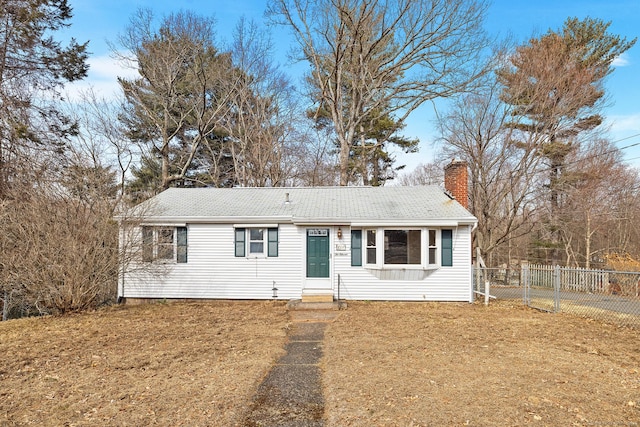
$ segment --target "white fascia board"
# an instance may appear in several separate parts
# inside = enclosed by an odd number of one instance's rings
[[[196,217],[164,217],[146,217],[141,220],[141,223],[146,224],[192,224],[196,223],[205,224],[214,224],[218,223],[225,224],[239,224],[250,225],[254,224],[263,225],[273,225],[283,223],[292,223],[292,220],[290,216],[256,217],[242,217],[238,216],[226,217],[212,217],[208,216]]]
[[[478,220],[468,219],[434,219],[432,220],[406,220],[402,221],[394,220],[377,220],[355,221],[350,222],[352,227],[458,227],[464,225],[475,225]]]
[[[236,228],[272,228],[276,227],[280,224],[278,223],[233,223],[233,227]]]
[[[307,226],[324,225],[340,225],[347,226],[351,224],[351,220],[332,218],[293,218],[291,222],[295,225]]]
[[[141,226],[165,227],[184,227],[188,224],[185,222],[169,222],[165,221],[157,222],[142,221],[138,224]]]

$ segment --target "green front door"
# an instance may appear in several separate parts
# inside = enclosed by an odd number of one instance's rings
[[[307,278],[328,278],[330,274],[329,263],[329,229],[307,229]]]

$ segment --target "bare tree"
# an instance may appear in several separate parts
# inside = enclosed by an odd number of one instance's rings
[[[8,315],[12,310],[14,315],[28,314],[59,313],[89,309],[115,300],[117,269],[117,228],[112,219],[114,193],[117,188],[115,174],[107,168],[95,167],[86,158],[82,161],[69,162],[58,182],[41,182],[37,184],[38,191],[25,191],[22,196],[7,203],[0,203],[0,225],[3,231],[0,236],[0,280],[5,296],[4,301]]]
[[[480,93],[460,98],[453,106],[450,112],[440,120],[444,156],[451,158],[459,158],[466,161],[470,170],[470,210],[479,219],[474,243],[479,247],[487,265],[494,265],[499,262],[510,264],[514,241],[531,230],[531,216],[536,207],[535,201],[540,159],[535,149],[536,143],[529,134],[524,134],[504,124],[512,118],[510,107],[499,101],[500,88],[496,81],[488,83]]]
[[[393,115],[400,124],[419,106],[428,100],[450,96],[463,91],[484,71],[479,59],[486,42],[481,27],[482,17],[486,7],[483,1],[465,0],[432,1],[404,0],[393,2],[350,0],[271,0],[267,12],[274,22],[290,26],[298,44],[298,58],[309,62],[311,66],[310,82],[314,92],[311,97],[319,101],[318,108],[328,110],[339,144],[340,185],[348,184],[349,154],[357,135],[364,134],[365,120],[375,121],[376,113]]]
[[[272,60],[273,45],[270,35],[255,23],[241,19],[236,26],[230,51],[233,64],[236,69],[241,71],[241,75],[236,79],[232,94],[229,98],[230,111],[223,123],[226,132],[234,143],[229,145],[234,164],[236,183],[245,186],[282,186],[286,180],[286,169],[283,164],[287,144],[291,143],[292,127],[298,112],[294,96],[295,91],[284,72]]]
[[[121,203],[126,196],[126,184],[134,158],[138,155],[136,148],[127,140],[126,131],[118,120],[118,116],[121,112],[122,99],[118,98],[99,98],[93,89],[81,92],[77,102],[66,102],[65,107],[66,114],[78,124],[78,132],[71,141],[70,161],[72,165],[81,165],[98,170],[111,170],[117,183],[117,189],[114,189],[112,204],[114,211],[121,207]]]
[[[565,199],[558,216],[563,224],[559,231],[565,254],[566,264],[591,268],[594,263],[603,265],[606,255],[610,253],[626,253],[631,247],[618,244],[629,238],[629,232],[618,235],[617,230],[630,220],[625,204],[631,202],[628,198],[619,197],[640,184],[635,173],[622,163],[621,153],[614,145],[605,140],[596,139],[582,144],[579,151],[569,156],[565,166],[563,191]],[[638,255],[637,247],[632,251]]]
[[[340,182],[335,160],[336,156],[334,143],[330,132],[326,129],[317,128],[303,122],[298,126],[298,130],[293,135],[297,143],[287,149],[284,164],[288,171],[287,186],[335,186]]]
[[[425,164],[420,164],[411,172],[401,175],[398,180],[398,184],[405,186],[436,185],[442,185],[444,181],[443,167],[436,163],[427,163]]]

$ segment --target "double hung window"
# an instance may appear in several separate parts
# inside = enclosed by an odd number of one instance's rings
[[[142,258],[144,262],[168,262],[187,263],[187,227],[172,227],[150,226],[142,226]]]
[[[437,243],[437,239],[436,230],[428,230],[428,264],[433,265],[437,264],[437,249],[438,251]]]
[[[377,241],[376,236],[377,234],[375,229],[366,230],[366,240],[367,244],[366,253],[366,264],[377,264]]]
[[[273,257],[278,257],[278,228],[264,228],[257,227],[253,228],[235,228],[235,257],[258,257],[262,256]]]

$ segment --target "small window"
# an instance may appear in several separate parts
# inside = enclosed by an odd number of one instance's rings
[[[264,229],[256,228],[250,228],[249,231],[249,255],[264,254]]]
[[[142,226],[142,258],[144,262],[163,261],[172,261],[180,263],[187,263],[187,227],[160,227]]]
[[[174,229],[170,228],[162,228],[157,231],[157,249],[156,258],[159,259],[169,260],[173,259],[174,253]]]
[[[278,257],[278,228],[236,228],[234,241],[235,243],[235,257],[245,257],[247,254],[254,257],[259,256]]]
[[[362,230],[351,230],[351,266],[362,266]]]
[[[366,264],[376,264],[377,260],[376,232],[376,230],[367,230],[366,233],[367,246],[366,249]]]
[[[436,230],[429,230],[428,233],[428,264],[431,265],[437,264],[437,247]]]

